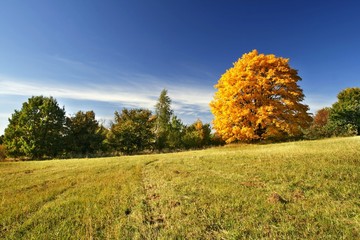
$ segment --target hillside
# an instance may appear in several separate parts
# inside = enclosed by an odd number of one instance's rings
[[[297,142],[266,145],[233,145],[205,150],[167,154],[107,158],[19,162],[0,162],[0,238],[11,239],[115,239],[171,239],[175,238],[198,239],[236,239],[240,238],[311,239],[353,239],[360,238],[360,137]]]

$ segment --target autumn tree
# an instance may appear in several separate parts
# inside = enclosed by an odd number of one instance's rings
[[[326,107],[317,111],[309,128],[304,131],[305,135],[304,137],[307,139],[317,139],[329,137],[333,135],[333,132],[329,124],[329,117],[331,109],[332,108]]]
[[[95,113],[92,111],[82,112],[84,111],[78,111],[75,115],[66,119],[67,135],[67,151],[70,153],[78,155],[78,154],[83,155],[93,154],[100,150],[102,146],[102,143],[105,138],[103,133],[103,129],[95,118]]]
[[[309,110],[308,106],[301,103],[304,99],[304,95],[301,88],[296,83],[302,79],[298,76],[297,70],[292,69],[289,65],[289,59],[268,55],[260,54],[254,49],[252,52],[245,54],[229,69],[222,75],[215,87],[217,91],[210,105],[214,118],[213,123],[214,127],[220,136],[227,142],[257,140],[272,138],[283,138],[289,136],[297,136],[302,133],[301,128],[307,127],[312,120],[307,111]]]
[[[317,111],[313,119],[313,124],[317,126],[322,127],[326,125],[328,123],[330,111],[331,111],[331,108],[325,107],[327,108],[323,108]]]
[[[153,139],[153,135],[152,131],[153,127],[153,118],[150,110],[144,109],[128,109],[124,108],[121,113],[115,111],[115,121],[111,127],[109,135],[109,141],[115,150],[119,151],[126,154],[131,154],[142,151],[146,149],[150,148]]]
[[[5,130],[4,141],[8,154],[12,157],[25,157],[32,158],[54,157],[61,153],[63,149],[63,143],[65,119],[65,112],[64,108],[60,108],[56,100],[52,97],[34,96],[24,103],[20,111],[16,110],[15,111],[9,121],[9,125]]]

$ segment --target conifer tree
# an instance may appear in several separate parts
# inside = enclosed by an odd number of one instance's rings
[[[169,96],[167,94],[167,90],[163,89],[160,95],[157,103],[155,106],[155,113],[156,117],[154,133],[155,133],[155,145],[156,149],[160,151],[165,148],[167,147],[167,136],[169,135],[170,123],[171,118],[173,114],[173,110],[171,108],[171,100]]]

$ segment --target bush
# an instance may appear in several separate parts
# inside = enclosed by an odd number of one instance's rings
[[[200,148],[201,146],[201,139],[197,132],[195,131],[191,131],[187,130],[183,137],[183,142],[185,149],[193,149]]]
[[[221,146],[225,145],[225,141],[216,133],[214,133],[210,135],[210,140],[211,144],[209,145],[216,146]]]
[[[304,138],[310,140],[320,139],[324,138],[328,138],[332,136],[333,134],[332,129],[328,126],[322,126],[312,125],[312,126],[304,131]]]
[[[349,124],[348,124],[341,126],[331,123],[326,124],[328,125],[322,126],[318,126],[314,125],[312,126],[304,132],[304,138],[307,139],[312,140],[325,138],[336,137],[343,137],[354,136],[358,135],[357,127],[355,125]]]
[[[0,145],[0,161],[6,160],[5,159],[6,157],[6,153],[4,145]]]
[[[332,125],[331,125],[333,136],[346,137],[350,136],[354,136],[358,135],[357,126],[356,126],[352,124],[345,124],[341,126],[335,125],[336,124]]]

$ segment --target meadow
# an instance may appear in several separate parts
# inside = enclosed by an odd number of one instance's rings
[[[17,162],[0,162],[0,239],[7,239],[265,239],[360,239],[360,137],[351,137],[262,145],[232,145],[204,150],[175,153],[104,158]]]

